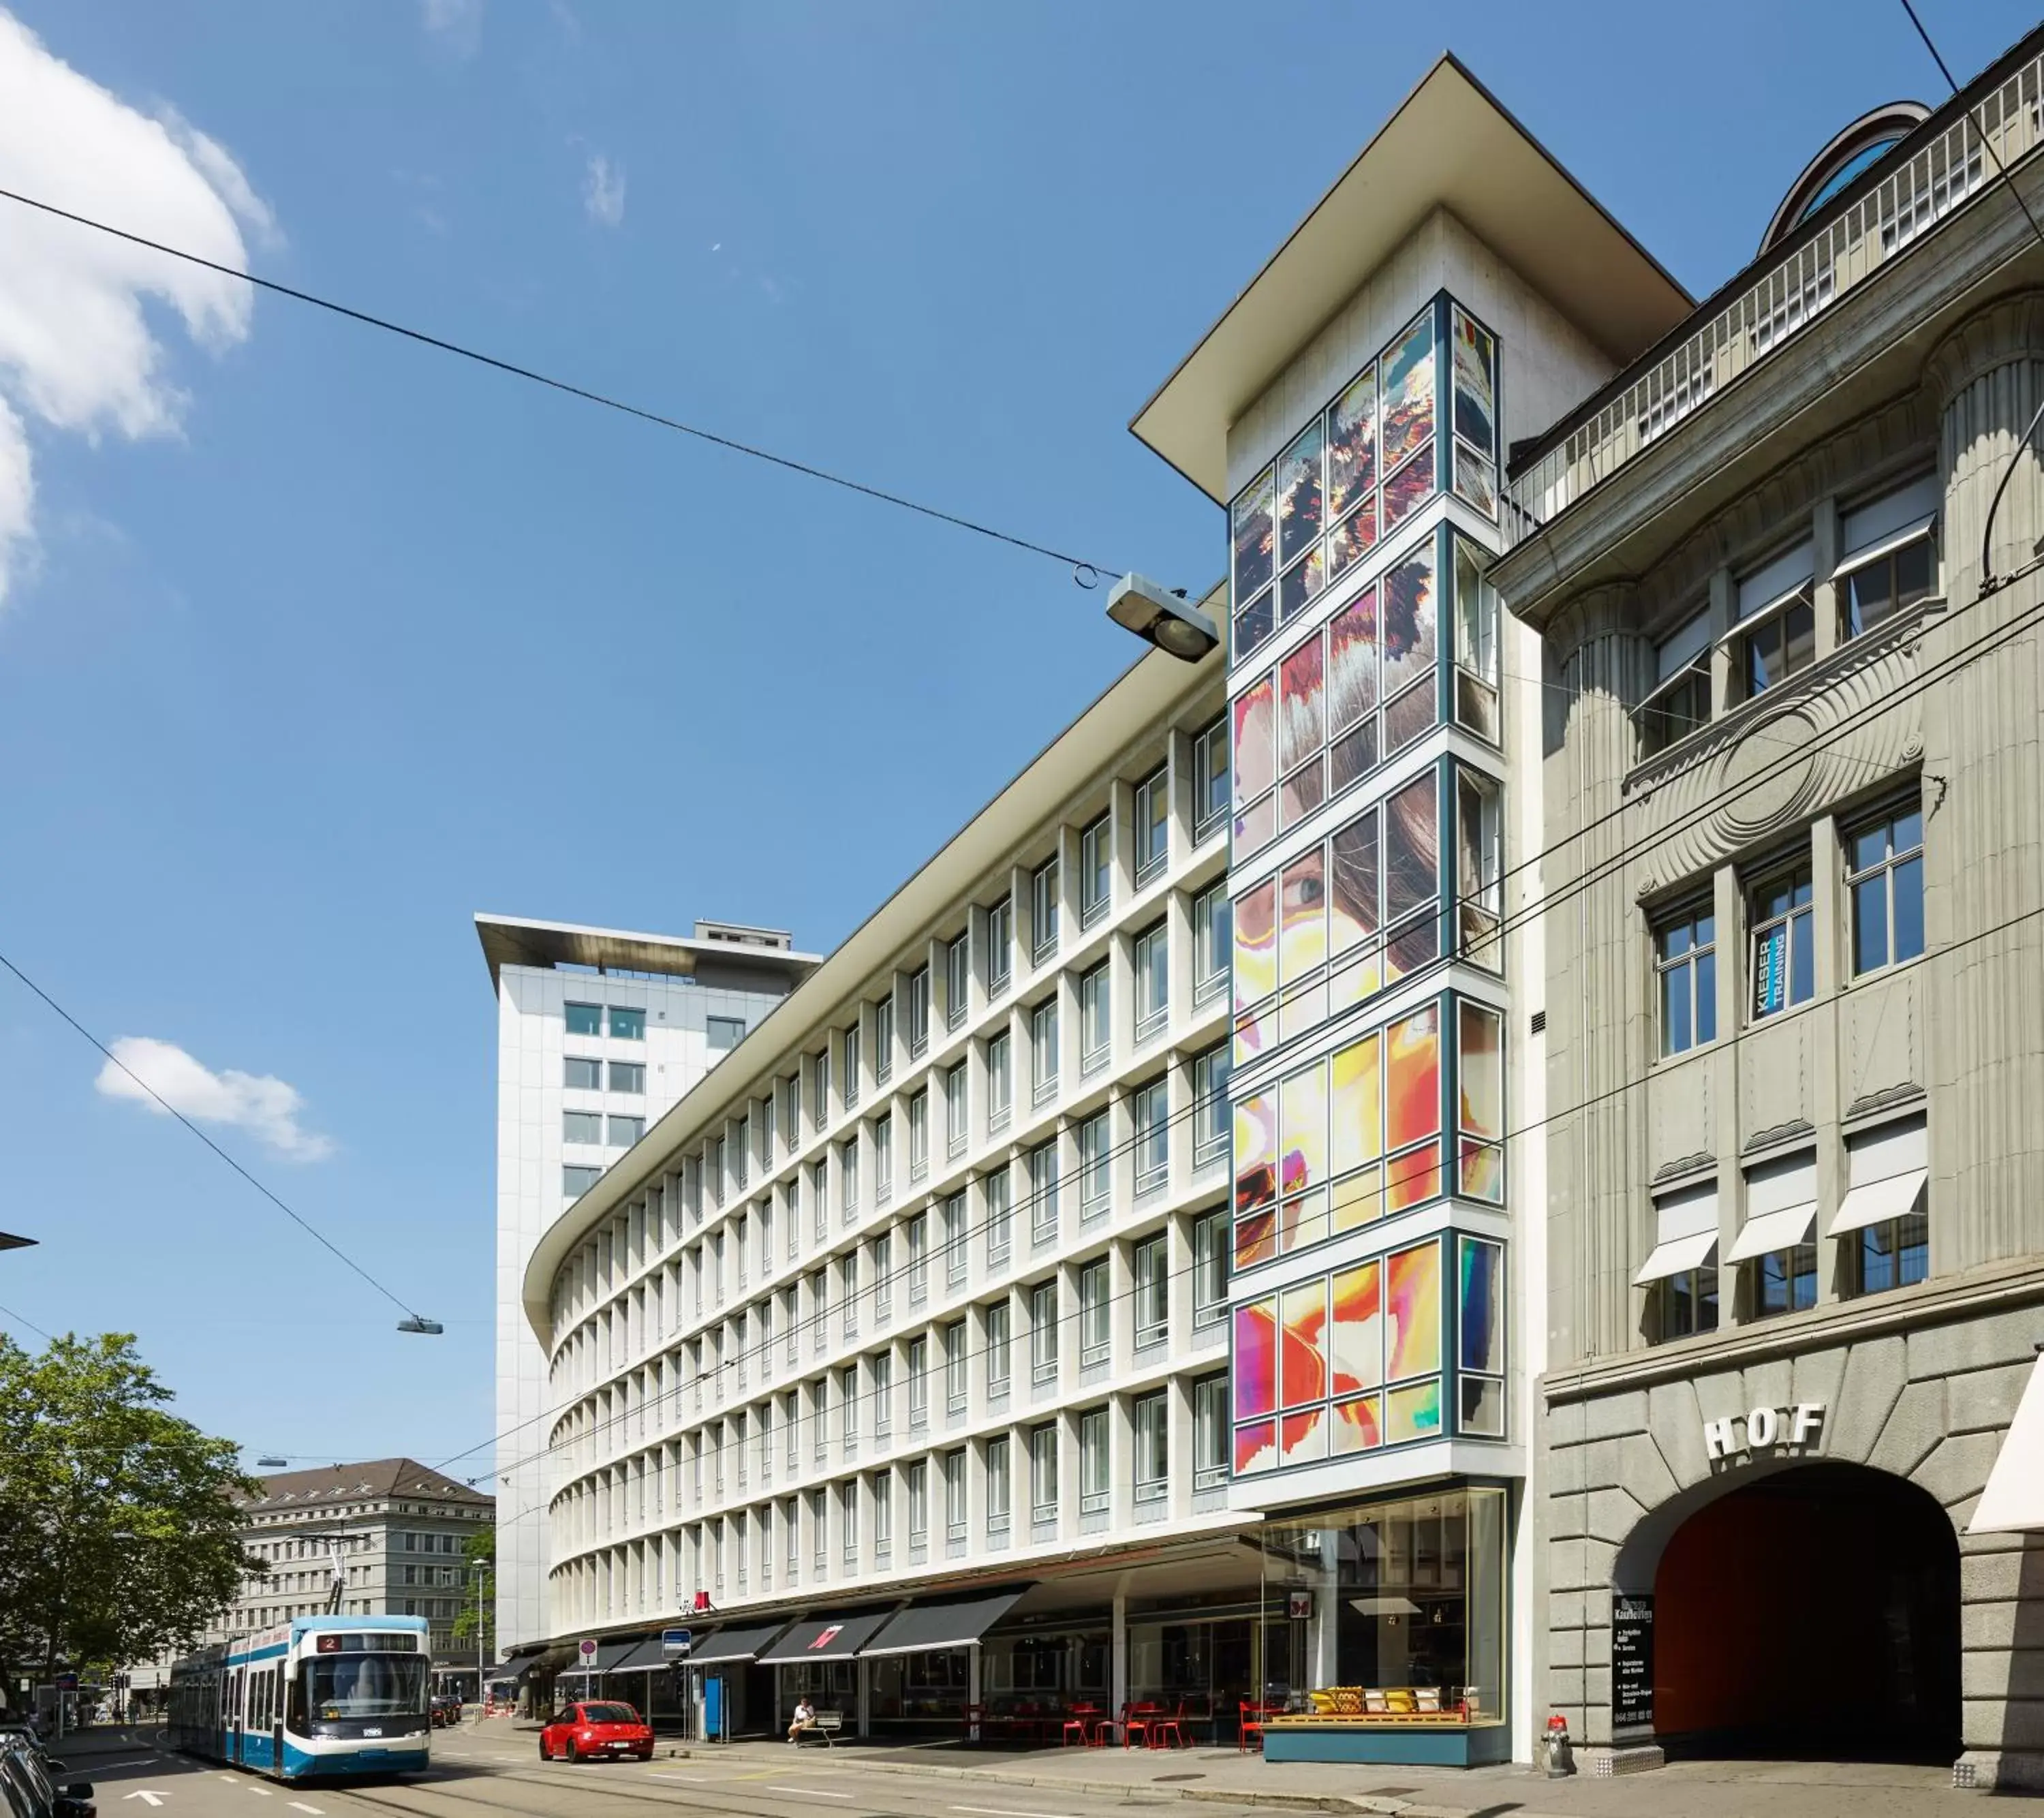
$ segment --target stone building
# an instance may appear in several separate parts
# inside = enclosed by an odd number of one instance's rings
[[[2044,469],[2023,436],[2044,398],[2044,245],[2021,205],[2044,212],[2039,32],[1935,111],[1897,104],[1854,122],[1799,178],[1747,269],[1510,463],[1512,545],[1489,573],[1510,609],[1543,637],[1548,1343],[1539,1458],[1543,1696],[1609,1768],[1655,1759],[1658,1745],[1951,1759],[1959,1785],[2034,1785],[2044,1774],[2044,1560],[2024,1530],[2044,1520],[2036,1432],[2019,1420],[2044,1312],[2044,754],[2039,736]]]

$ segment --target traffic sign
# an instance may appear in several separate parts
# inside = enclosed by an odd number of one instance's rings
[[[663,1653],[669,1656],[685,1657],[690,1652],[692,1647],[692,1632],[688,1628],[664,1629],[661,1638]]]
[[[594,1638],[583,1638],[578,1643],[578,1650],[581,1659],[586,1664],[592,1661],[598,1651],[598,1643]]]

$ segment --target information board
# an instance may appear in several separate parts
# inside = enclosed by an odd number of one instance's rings
[[[1614,1594],[1612,1607],[1612,1728],[1615,1739],[1639,1731],[1651,1734],[1654,1726],[1654,1601],[1651,1594]]]

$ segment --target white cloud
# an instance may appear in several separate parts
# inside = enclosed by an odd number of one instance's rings
[[[194,1121],[248,1131],[279,1155],[294,1160],[322,1160],[333,1151],[330,1138],[302,1128],[298,1121],[305,1101],[294,1087],[275,1076],[252,1074],[232,1069],[214,1072],[176,1044],[149,1037],[124,1036],[115,1040],[110,1051],[115,1058],[103,1065],[95,1081],[96,1090],[106,1097],[139,1103],[159,1116],[167,1116],[165,1103]]]
[[[479,48],[485,0],[421,0],[422,21],[427,32],[442,40],[459,56],[473,56]]]
[[[32,554],[34,492],[30,435],[37,428],[96,437],[108,430],[132,439],[177,433],[185,397],[163,371],[163,352],[145,312],[145,298],[167,304],[198,344],[217,352],[246,338],[253,294],[240,282],[8,202],[0,202],[0,599]],[[56,58],[21,21],[0,10],[0,186],[190,251],[232,268],[246,265],[242,225],[271,239],[275,221],[227,151],[168,110],[152,119]]]
[[[601,154],[594,154],[588,159],[583,192],[586,212],[592,220],[606,227],[615,228],[620,225],[625,211],[625,177],[624,171]]]

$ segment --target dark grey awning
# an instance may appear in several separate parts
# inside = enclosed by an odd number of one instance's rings
[[[894,1616],[860,1651],[867,1656],[896,1655],[977,1645],[986,1631],[1009,1612],[1027,1586],[969,1597],[919,1601]]]
[[[633,1673],[664,1667],[670,1659],[663,1650],[660,1635],[655,1634],[639,1639],[628,1653],[606,1670],[612,1674]]]
[[[807,1620],[796,1624],[774,1646],[758,1656],[762,1664],[797,1662],[816,1662],[855,1658],[865,1643],[894,1612],[890,1609],[856,1614]]]
[[[724,1626],[705,1639],[696,1642],[686,1661],[691,1666],[751,1662],[761,1654],[787,1624],[786,1618],[760,1624]]]

